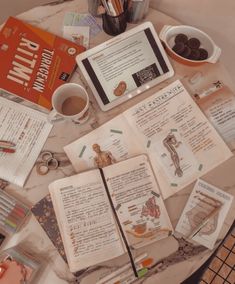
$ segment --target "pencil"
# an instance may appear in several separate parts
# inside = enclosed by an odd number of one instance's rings
[[[217,215],[220,210],[222,206],[217,206],[216,208],[215,206],[215,210],[214,208],[211,213],[207,216],[205,218],[199,225],[194,228],[192,232],[190,232],[190,234],[186,237],[190,239],[192,238],[206,225],[208,221],[216,215]]]

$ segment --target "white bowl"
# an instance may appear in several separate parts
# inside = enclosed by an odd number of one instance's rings
[[[165,47],[167,52],[172,58],[181,63],[186,65],[195,66],[200,65],[206,63],[216,63],[218,60],[220,56],[221,52],[221,50],[208,35],[204,32],[194,27],[190,26],[181,25],[177,26],[173,26],[165,25],[160,32],[159,36]],[[208,58],[204,60],[193,60],[185,58],[174,52],[172,49],[175,43],[175,37],[179,34],[184,34],[190,38],[197,38],[201,43],[200,48],[204,48],[208,53]]]

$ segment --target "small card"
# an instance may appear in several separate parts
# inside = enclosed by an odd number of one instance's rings
[[[214,186],[203,181],[204,180],[199,179],[196,183],[193,190],[183,211],[175,230],[185,236],[189,236],[194,232],[192,239],[202,245],[212,250],[217,239],[225,219],[233,200],[233,196]],[[200,224],[205,224],[201,227]],[[204,221],[208,219],[207,223]],[[217,214],[213,214],[214,211]],[[212,218],[208,218],[209,215]]]
[[[102,31],[102,29],[98,23],[96,21],[95,17],[89,14],[79,14],[75,12],[68,12],[65,14],[63,26],[80,26],[78,27],[84,26],[89,26],[90,28],[90,35],[91,37],[95,37],[96,35]]]
[[[90,27],[88,26],[64,26],[63,29],[63,37],[79,45],[81,45],[85,47],[87,50],[89,47],[89,39]]]

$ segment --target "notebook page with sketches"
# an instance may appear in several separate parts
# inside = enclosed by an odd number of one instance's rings
[[[96,167],[94,163],[94,158],[95,154],[94,145],[98,145],[101,151],[106,151],[111,152],[115,159],[118,161],[140,154],[146,153],[150,160],[164,199],[176,193],[232,156],[231,152],[223,140],[201,111],[183,85],[179,80],[175,82],[130,108],[124,112],[79,139],[64,147],[65,152],[71,161],[76,171],[79,172]]]
[[[199,179],[195,185],[193,190],[183,211],[179,221],[176,227],[176,231],[186,236],[190,235],[192,231],[200,225],[204,221],[206,217],[210,215],[217,206],[220,210],[209,219],[207,223],[198,230],[195,231],[196,234],[191,238],[195,241],[205,246],[210,249],[213,249],[227,214],[232,204],[233,196],[222,190],[200,179]]]
[[[1,178],[17,185],[23,187],[28,176],[53,126],[47,121],[47,115],[45,114],[9,100],[0,97],[0,140],[9,141],[15,144],[15,153],[8,153],[0,152],[0,178]]]

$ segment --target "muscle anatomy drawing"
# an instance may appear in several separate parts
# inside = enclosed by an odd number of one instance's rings
[[[176,150],[176,149],[179,145],[182,142],[178,142],[174,134],[171,133],[166,136],[167,137],[163,140],[163,144],[170,154],[171,158],[172,161],[175,167],[175,175],[179,176],[177,177],[181,177],[183,176],[183,172],[180,166],[180,161],[179,156]]]

